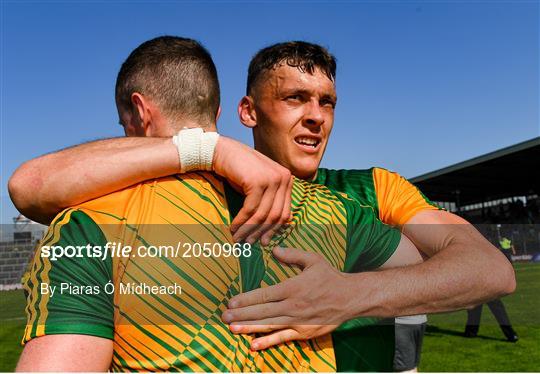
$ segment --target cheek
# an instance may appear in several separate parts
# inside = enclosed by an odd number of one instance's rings
[[[274,128],[278,129],[279,131],[287,134],[291,132],[296,125],[301,124],[304,114],[305,108],[300,105],[298,106],[293,106],[283,102],[273,106],[270,119],[273,124]]]
[[[325,116],[325,123],[324,125],[327,130],[327,131],[331,131],[333,126],[334,120],[334,113],[333,111],[329,111]]]
[[[322,132],[324,137],[325,143],[328,143],[330,135],[331,135],[332,130],[333,126],[331,125],[326,126],[325,124],[324,129]]]
[[[287,133],[281,132],[275,132],[271,137],[272,148],[273,148],[275,153],[282,154],[282,155],[289,154],[293,151],[292,145]]]
[[[292,128],[290,120],[282,116],[274,116],[271,121],[266,122],[264,127],[264,131],[267,135],[271,137],[273,142],[278,140],[282,142],[289,138],[291,133]]]

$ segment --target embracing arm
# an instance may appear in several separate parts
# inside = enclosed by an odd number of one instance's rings
[[[33,339],[26,344],[18,363],[16,370],[18,372],[93,372],[107,372],[111,364],[113,349],[113,344],[112,340],[92,336],[82,335],[60,334],[58,335],[48,335]]]
[[[147,138],[127,137],[101,140],[79,145],[33,159],[22,164],[11,177],[8,185],[10,196],[17,209],[27,217],[38,222],[49,224],[56,214],[66,208],[129,186],[147,179],[165,176],[177,173],[179,169],[178,153],[170,138]]]
[[[251,291],[232,298],[223,317],[225,322],[232,323],[231,330],[236,333],[273,332],[252,342],[252,349],[262,349],[286,341],[312,338],[332,331],[343,322],[359,317],[389,317],[442,312],[466,308],[513,292],[515,288],[515,277],[512,266],[505,257],[464,220],[452,214],[441,211],[424,211],[416,214],[402,229],[416,246],[403,235],[399,247],[379,271],[352,274],[340,272],[333,268],[320,256],[293,249],[273,252],[280,261],[292,264],[300,264],[303,269],[302,273],[277,285]],[[421,263],[417,247],[430,258]]]
[[[25,163],[18,168],[9,180],[9,193],[16,207],[26,216],[38,222],[49,224],[53,217],[63,209],[121,189],[145,180],[180,173],[180,163],[177,149],[170,138],[132,137],[100,140],[80,145],[39,157]],[[253,149],[235,140],[220,135],[214,152],[213,165],[215,172],[225,178],[242,193],[246,195],[244,205],[232,223],[236,242],[246,238],[251,242],[260,237],[263,244],[268,242],[281,224],[287,223],[290,213],[290,195],[292,187],[292,180],[290,171]]]
[[[512,293],[516,286],[514,270],[503,254],[492,245],[470,224],[462,218],[444,211],[422,211],[410,219],[403,227],[403,232],[430,258],[424,263],[400,269],[393,269],[378,273],[365,274],[365,281],[376,282],[384,291],[372,290],[371,294],[374,298],[372,305],[364,307],[364,314],[382,316],[404,315],[441,312],[470,307],[489,300]]]
[[[423,211],[414,216],[403,228],[404,233],[430,258],[421,264],[375,272],[348,275],[351,294],[357,294],[363,296],[350,299],[351,317],[362,316],[392,317],[400,315],[408,315],[443,312],[466,308],[512,293],[515,289],[515,275],[512,267],[503,254],[494,247],[471,225],[461,218],[450,213],[442,211]],[[366,287],[367,284],[377,285],[377,287]]]

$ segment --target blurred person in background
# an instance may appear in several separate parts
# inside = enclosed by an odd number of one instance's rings
[[[510,321],[505,307],[501,299],[498,298],[487,303],[487,304],[498,323],[507,340],[514,343],[518,341],[519,337],[513,328]],[[468,316],[464,336],[470,338],[477,337],[482,313],[483,303],[468,311],[467,310]],[[515,248],[508,236],[511,235],[501,235],[499,238],[499,248],[511,263],[513,258],[511,256],[516,254]]]
[[[427,316],[423,314],[422,315],[418,315],[398,317],[395,320],[395,343],[394,366],[394,370],[397,372],[416,372],[420,362],[420,359],[424,334],[426,329],[427,320]]]

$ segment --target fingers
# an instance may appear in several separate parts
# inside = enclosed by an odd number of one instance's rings
[[[253,340],[251,344],[251,350],[261,350],[290,341],[302,339],[301,338],[300,334],[296,331],[292,329],[284,329],[286,330],[281,330],[266,336],[258,338]]]
[[[280,218],[272,212],[275,211],[276,199],[279,199],[278,188],[280,186],[269,186],[266,190],[257,212],[246,222],[245,226],[249,226],[250,232],[245,241],[252,244],[257,240],[265,233],[273,229],[273,224]]]
[[[268,318],[287,317],[287,310],[284,303],[280,302],[271,302],[262,304],[254,305],[231,309],[227,309],[222,315],[222,320],[226,323],[239,322],[245,325],[248,321],[250,324],[266,324],[260,322]]]
[[[241,226],[250,218],[254,215],[264,194],[264,189],[262,188],[252,189],[249,194],[247,194],[242,207],[237,214],[231,223],[231,230],[233,233],[237,233]]]
[[[262,304],[281,301],[282,300],[289,296],[287,285],[288,281],[286,280],[281,283],[267,287],[257,289],[237,295],[230,299],[228,303],[228,308],[233,309],[240,308],[252,305]]]
[[[272,238],[278,230],[280,230],[282,226],[288,223],[290,216],[292,180],[288,174],[284,174],[280,185],[275,195],[272,208],[269,213],[264,226],[268,228],[261,237],[261,244],[265,246],[269,244]]]
[[[241,323],[235,322],[229,325],[229,330],[235,334],[242,334],[265,333],[269,333],[273,331],[281,330],[290,326],[283,323],[276,322],[280,319],[267,319],[256,323],[252,321]]]
[[[270,167],[261,176],[249,180],[249,185],[243,187],[246,195],[244,205],[238,214],[233,220],[231,229],[234,234],[234,240],[238,242],[244,240],[250,243],[253,243],[260,238],[263,245],[268,245],[276,231],[280,229],[282,225],[286,224],[290,217],[290,213],[292,182],[290,171],[276,164],[274,168]]]
[[[214,154],[213,166],[216,173],[226,178],[235,189],[244,194],[246,198],[243,206],[231,224],[231,231],[236,242],[246,240],[251,243],[257,240],[268,231],[271,231],[265,238],[265,245],[267,245],[276,229],[275,225],[287,223],[289,217],[290,201],[289,195],[292,187],[290,185],[291,175],[290,171],[262,154],[241,143],[225,137],[219,137]]]
[[[300,266],[303,269],[313,264],[319,260],[319,256],[315,253],[302,250],[294,248],[289,248],[275,247],[273,250],[273,255],[281,262],[287,264],[292,264]]]
[[[284,220],[286,224],[287,223],[292,219],[291,209],[292,199],[292,190],[294,179],[294,177],[290,174],[289,173],[288,178],[287,189],[285,197],[286,197],[284,204],[282,215],[282,220]]]
[[[243,206],[230,225],[235,228],[233,238],[235,242],[239,242],[245,239],[253,231],[254,226],[249,224],[253,222],[254,215],[258,217],[263,215],[266,216],[271,207],[272,202],[268,194],[264,200],[262,199],[265,195],[265,189],[261,188],[255,188],[247,193]]]

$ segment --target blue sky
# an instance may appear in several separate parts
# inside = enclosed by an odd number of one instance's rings
[[[114,105],[114,83],[119,67],[131,50],[147,39],[166,34],[185,36],[200,40],[211,52],[217,65],[222,87],[222,115],[219,126],[221,132],[251,144],[251,133],[238,122],[235,107],[245,90],[246,73],[249,60],[258,49],[275,42],[294,39],[308,40],[328,47],[338,60],[337,85],[339,100],[334,131],[322,166],[334,168],[365,168],[376,165],[397,171],[407,177],[413,177],[539,135],[539,6],[537,1],[417,2],[364,1],[256,2],[90,1],[86,2],[50,1],[2,1],[1,102],[1,223],[9,223],[16,212],[7,196],[6,181],[19,164],[30,158],[71,145],[99,138],[122,135]]]

